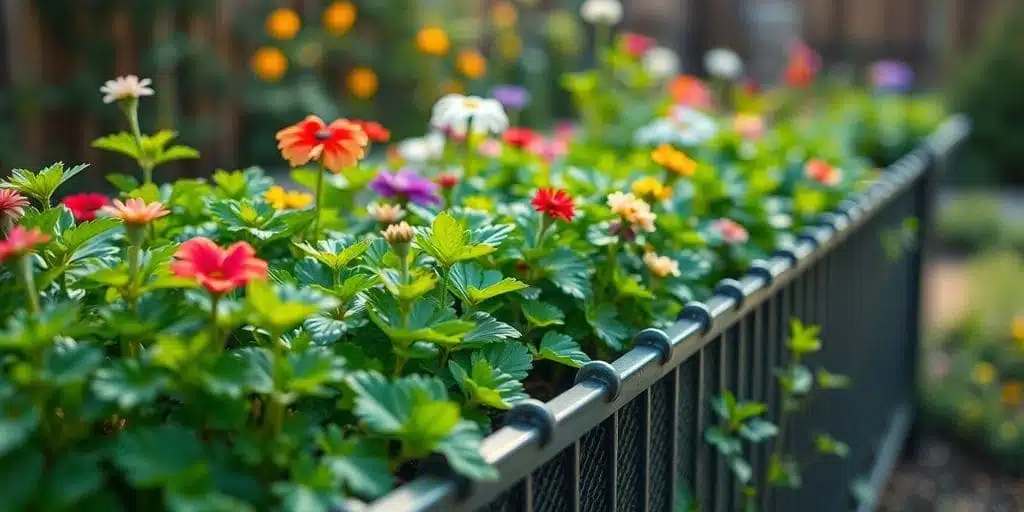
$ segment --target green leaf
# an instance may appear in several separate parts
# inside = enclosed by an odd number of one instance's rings
[[[40,315],[32,315],[24,310],[20,310],[9,318],[6,328],[0,332],[0,349],[27,349],[51,344],[57,336],[66,335],[78,319],[79,308],[77,304],[68,302],[52,302],[45,305]]]
[[[742,448],[739,440],[729,435],[719,427],[709,427],[704,433],[704,440],[715,447],[718,452],[724,456],[729,457],[741,453]]]
[[[748,421],[739,428],[738,432],[741,437],[753,443],[758,443],[774,437],[778,432],[778,428],[770,421],[759,418],[755,418]]]
[[[90,453],[73,452],[63,454],[53,462],[53,467],[48,471],[44,483],[46,502],[48,506],[57,509],[67,509],[72,508],[82,500],[100,489],[103,484],[103,474],[100,464],[100,458],[98,454]]]
[[[568,248],[559,248],[549,255],[544,257],[540,261],[545,277],[564,293],[578,299],[587,299],[591,293],[590,276],[594,270],[587,261]]]
[[[471,358],[473,364],[479,359],[486,360],[492,367],[521,381],[526,378],[533,365],[533,357],[528,348],[521,343],[509,341],[491,344],[473,352]]]
[[[247,304],[254,317],[253,322],[274,332],[282,332],[298,325],[308,317],[316,313],[337,307],[340,303],[337,299],[308,288],[299,288],[290,284],[273,285],[267,281],[251,281],[247,287]]]
[[[455,361],[449,361],[449,368],[455,380],[471,402],[482,404],[492,408],[505,410],[510,409],[514,403],[527,398],[521,383],[510,375],[504,373],[492,367],[488,361],[478,357],[473,363],[469,374]]]
[[[527,285],[513,278],[503,278],[501,272],[494,270],[485,270],[473,263],[459,263],[452,266],[449,275],[449,288],[457,296],[471,306],[475,306],[480,303],[500,295],[524,289]]]
[[[175,489],[167,491],[165,499],[168,512],[251,512],[255,510],[251,505],[239,499],[216,491],[185,492]]]
[[[494,246],[487,244],[470,244],[470,233],[449,213],[445,210],[436,217],[428,234],[418,233],[415,238],[416,246],[435,259],[445,268],[449,268],[456,263],[460,261],[475,259],[491,253],[495,250]]]
[[[399,272],[392,269],[380,269],[378,273],[379,280],[391,294],[401,300],[408,301],[414,301],[422,297],[434,289],[437,281],[437,276],[432,271],[424,269],[417,269],[410,273],[408,283],[403,283]]]
[[[104,354],[102,350],[92,345],[81,343],[69,346],[55,346],[47,355],[43,372],[43,377],[54,385],[63,386],[84,382],[90,373],[104,361]]]
[[[139,183],[137,179],[128,175],[120,173],[110,173],[106,175],[106,180],[114,186],[120,193],[126,193],[139,187]]]
[[[344,379],[344,358],[336,355],[326,348],[314,347],[301,352],[288,354],[287,363],[282,369],[282,388],[296,394],[317,396],[326,394],[328,390],[328,385],[340,382]]]
[[[387,434],[400,433],[411,414],[414,404],[419,401],[446,401],[448,397],[444,383],[436,378],[416,375],[396,379],[393,383],[377,372],[359,372],[348,377],[346,381],[356,394],[356,406],[353,413],[372,431]]]
[[[849,448],[847,444],[834,438],[827,434],[819,434],[815,439],[815,445],[818,452],[823,454],[834,455],[841,458],[846,458],[849,453]]]
[[[767,405],[763,403],[746,401],[737,403],[734,409],[732,419],[735,422],[742,422],[746,420],[760,415],[765,413],[767,409]]]
[[[800,365],[792,367],[792,371],[790,376],[791,390],[794,394],[802,395],[808,393],[811,389],[814,379],[814,378],[810,370],[806,366]]]
[[[564,313],[554,305],[536,300],[521,302],[521,308],[523,313],[528,322],[535,327],[547,327],[553,325],[562,325],[564,322]]]
[[[340,240],[327,240],[319,241],[317,247],[314,247],[305,242],[297,243],[296,246],[308,255],[330,267],[336,271],[346,267],[355,260],[360,257],[369,249],[373,242],[373,240],[368,239],[356,242],[346,247]]]
[[[125,132],[118,133],[98,138],[92,141],[91,146],[94,148],[112,152],[119,153],[137,160],[140,158],[138,143],[132,134]]]
[[[724,390],[721,395],[715,396],[710,399],[710,404],[712,408],[720,418],[727,420],[732,420],[734,412],[737,403],[733,394],[729,390]]]
[[[115,268],[102,268],[85,276],[89,280],[108,286],[118,288],[124,287],[130,282],[131,276],[128,274],[126,266],[120,266]]]
[[[92,383],[93,392],[99,397],[104,400],[117,403],[122,409],[131,409],[138,405],[151,403],[157,399],[161,393],[171,385],[171,380],[160,368],[142,366],[138,360],[122,360],[114,362],[108,367],[97,370],[95,378]]]
[[[409,315],[408,322],[404,322],[395,297],[382,293],[376,293],[370,295],[369,306],[370,318],[387,336],[399,346],[407,346],[416,341],[430,342],[449,347],[459,345],[467,335],[477,327],[475,323],[456,319],[446,310],[441,310],[434,301],[422,300],[415,302]]]
[[[487,313],[478,311],[471,314],[468,320],[475,325],[471,331],[466,334],[462,340],[463,344],[484,344],[500,342],[506,340],[513,339],[517,339],[521,337],[521,333],[516,329],[510,325],[497,320]]]
[[[112,452],[114,463],[131,483],[140,488],[155,488],[167,485],[202,462],[203,451],[201,443],[192,432],[182,427],[171,425],[162,425],[153,427],[138,426],[123,433],[119,436],[116,449]]]
[[[745,485],[750,482],[752,475],[752,468],[742,457],[730,457],[728,460],[728,464],[730,469],[736,478],[740,483]]]
[[[793,318],[791,321],[791,336],[786,345],[796,354],[805,354],[817,352],[821,349],[821,342],[818,336],[820,332],[820,326],[815,326],[805,327],[799,319]]]
[[[4,508],[8,510],[27,510],[27,506],[35,495],[44,477],[44,456],[36,450],[25,449],[0,458],[0,495],[3,501]]]
[[[187,159],[196,159],[200,157],[199,151],[190,147],[182,145],[176,145],[157,153],[153,161],[153,165],[160,165],[172,161]]]
[[[834,374],[823,368],[819,368],[817,374],[817,382],[820,389],[839,389],[848,387],[851,381],[851,380],[848,376],[840,374]]]
[[[318,443],[324,452],[323,463],[342,481],[344,485],[362,498],[373,499],[385,494],[393,487],[393,478],[388,467],[388,456],[386,444],[369,442],[363,439],[345,439],[340,428],[335,425],[329,425],[324,433],[319,436]]]
[[[247,393],[269,393],[273,388],[273,382],[270,372],[270,356],[265,349],[253,347],[246,347],[222,355],[210,369],[202,372],[201,379],[205,388],[212,394],[236,399]]]
[[[53,195],[62,184],[85,169],[89,165],[83,164],[66,169],[62,162],[57,162],[37,172],[24,169],[15,169],[11,171],[11,176],[0,183],[0,188],[12,188],[18,190],[24,194],[35,199],[45,206],[48,206]]]
[[[591,302],[586,309],[586,319],[591,326],[595,335],[609,347],[616,351],[620,351],[624,349],[624,342],[628,339],[630,334],[629,327],[618,321],[617,316],[617,312],[614,306],[606,303],[596,306]]]
[[[456,403],[447,401],[436,401],[414,400],[408,416],[403,426],[401,437],[403,441],[415,447],[415,450],[425,454],[433,451],[439,441],[449,434],[458,423],[460,419],[460,409]]]
[[[457,473],[475,480],[497,480],[499,475],[496,469],[480,455],[480,446],[483,436],[476,424],[468,421],[461,421],[440,443],[437,450],[444,454],[448,462]]]
[[[641,284],[639,276],[627,274],[618,269],[614,275],[615,286],[619,296],[642,299],[647,300],[654,299],[655,295],[649,290]]]
[[[0,457],[4,457],[21,447],[37,428],[40,416],[37,407],[19,407],[15,409],[14,404],[5,404],[3,414],[0,418]]]
[[[551,331],[543,335],[539,349],[539,358],[549,360],[568,366],[578,368],[583,366],[583,364],[590,361],[589,356],[583,352],[580,346],[569,336]]]

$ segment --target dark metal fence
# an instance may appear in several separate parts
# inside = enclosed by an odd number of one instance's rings
[[[699,501],[701,510],[732,511],[741,509],[743,498],[726,465],[701,434],[715,421],[707,400],[729,389],[741,399],[767,402],[771,418],[778,418],[781,400],[773,369],[785,364],[785,342],[790,317],[822,326],[823,347],[809,362],[852,377],[853,385],[817,399],[797,416],[788,446],[821,430],[849,443],[849,458],[823,460],[805,469],[801,489],[765,491],[759,498],[759,510],[806,511],[871,510],[874,505],[871,491],[855,500],[851,488],[855,481],[878,494],[911,432],[914,418],[918,347],[921,337],[921,274],[932,221],[932,186],[937,170],[968,131],[966,119],[952,117],[923,146],[892,165],[876,184],[842,203],[839,211],[824,215],[819,226],[805,231],[795,246],[757,264],[740,280],[724,280],[708,303],[687,305],[680,321],[664,331],[651,329],[638,334],[635,348],[612,363],[594,362],[580,370],[574,387],[545,404],[530,400],[509,411],[505,426],[483,441],[482,454],[497,465],[502,477],[498,482],[471,483],[449,477],[427,476],[413,481],[368,507],[380,511],[474,510],[489,511],[675,511],[679,493],[688,490]],[[746,449],[762,490],[771,443]]]

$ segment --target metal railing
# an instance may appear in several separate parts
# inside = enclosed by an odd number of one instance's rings
[[[742,279],[721,281],[709,302],[687,304],[679,321],[666,330],[647,329],[638,334],[634,348],[612,363],[591,362],[578,372],[576,385],[547,403],[529,399],[508,412],[505,425],[483,441],[482,454],[500,470],[499,482],[470,482],[450,476],[422,476],[366,507],[385,512],[443,510],[528,511],[675,510],[678,494],[686,488],[699,500],[701,510],[739,511],[743,498],[724,461],[702,437],[714,420],[707,400],[729,389],[741,399],[768,403],[770,418],[779,418],[779,388],[772,371],[785,363],[784,343],[790,317],[822,326],[823,347],[809,362],[852,377],[853,384],[803,408],[787,441],[809,439],[819,429],[849,443],[849,458],[824,460],[807,469],[800,490],[769,490],[758,497],[760,510],[813,511],[872,510],[871,492],[858,503],[851,494],[851,484],[860,478],[878,493],[909,436],[916,406],[917,347],[921,337],[921,274],[932,221],[933,186],[936,170],[968,132],[968,121],[958,116],[947,120],[926,143],[888,168],[882,178],[863,192],[842,202],[838,211],[823,215],[820,224],[803,232],[794,246],[754,265]],[[770,442],[746,449],[761,490],[768,463]],[[896,252],[885,243],[887,233],[902,233]]]

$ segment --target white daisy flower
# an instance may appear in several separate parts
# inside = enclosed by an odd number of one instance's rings
[[[623,19],[623,8],[621,3],[617,0],[587,0],[581,5],[580,14],[584,21],[594,24],[616,25]]]
[[[103,98],[103,102],[107,104],[126,99],[137,99],[144,96],[150,96],[154,94],[154,90],[150,86],[152,82],[149,78],[141,79],[135,75],[119,76],[114,80],[109,80],[100,88],[100,92],[104,94]]]
[[[465,96],[457,94],[451,94],[443,97],[434,106],[430,123],[435,129],[446,130],[458,136],[464,136],[468,130],[476,134],[500,134],[509,128],[509,120],[500,102],[475,96]]]
[[[739,56],[734,52],[728,49],[720,48],[716,48],[707,52],[704,59],[705,68],[710,75],[717,78],[729,80],[735,80],[739,78],[743,72],[743,63]]]
[[[643,69],[654,78],[658,80],[664,80],[672,77],[678,74],[680,65],[679,58],[674,50],[660,46],[652,48],[645,53],[642,60]]]
[[[669,117],[655,120],[637,131],[634,137],[636,143],[647,146],[656,146],[662,144],[680,145],[686,147],[694,147],[705,143],[716,136],[718,132],[718,126],[713,118],[697,110],[684,106],[678,106],[673,109]]]
[[[424,136],[406,139],[397,144],[397,151],[400,157],[407,162],[412,163],[424,163],[439,159],[443,155],[445,144],[445,138],[443,134],[436,132],[432,132]]]

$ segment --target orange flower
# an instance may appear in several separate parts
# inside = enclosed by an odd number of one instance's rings
[[[351,70],[346,78],[346,83],[349,90],[356,98],[363,99],[368,99],[374,96],[378,90],[379,84],[378,78],[376,74],[372,69],[364,67],[358,67]]]
[[[255,252],[251,246],[244,242],[237,242],[224,250],[208,239],[199,237],[187,241],[181,245],[175,255],[175,260],[170,267],[173,274],[179,277],[192,278],[212,294],[219,296],[246,284],[253,279],[264,279],[267,275],[267,262],[255,256]]]
[[[651,153],[651,157],[653,161],[675,174],[685,177],[692,177],[696,172],[698,164],[684,153],[673,148],[671,145],[663,144]]]
[[[487,68],[487,62],[485,58],[479,51],[471,49],[465,49],[460,51],[457,57],[457,67],[462,74],[470,79],[479,79],[485,75]]]
[[[288,61],[285,55],[280,49],[273,47],[262,47],[255,52],[250,61],[250,66],[253,72],[261,79],[267,82],[276,82],[280,80],[288,70]]]
[[[675,103],[698,109],[707,109],[711,107],[712,101],[711,93],[707,86],[699,79],[692,76],[684,75],[674,79],[669,86],[670,93]]]
[[[161,202],[154,202],[146,204],[144,200],[137,198],[131,198],[124,202],[117,199],[113,200],[112,205],[102,206],[101,211],[111,216],[119,218],[126,224],[136,226],[144,225],[149,223],[156,219],[164,216],[170,213]]]
[[[1004,406],[1011,407],[1019,406],[1024,400],[1024,385],[1019,381],[1011,381],[1004,383],[1001,393],[1001,399]]]
[[[830,187],[834,187],[840,183],[842,179],[842,171],[830,165],[827,161],[820,159],[811,159],[806,163],[805,170],[805,176],[809,179]]]
[[[295,10],[286,8],[280,8],[271,12],[266,19],[265,23],[267,34],[274,39],[283,40],[289,40],[294,38],[298,33],[301,28],[301,20],[298,14]]]
[[[514,27],[518,18],[518,14],[514,5],[510,2],[506,0],[502,0],[494,4],[490,14],[492,22],[498,29],[509,29]]]
[[[450,41],[447,33],[439,27],[433,26],[428,26],[420,30],[416,37],[416,41],[417,47],[422,54],[433,56],[444,56],[448,51],[450,47]]]
[[[338,119],[328,125],[317,116],[311,115],[301,122],[281,130],[275,135],[282,155],[293,167],[304,165],[313,160],[320,160],[324,167],[336,173],[354,165],[365,156],[365,149],[368,144],[368,137],[359,126],[346,119]]]
[[[357,13],[356,7],[351,2],[345,1],[334,1],[325,10],[323,14],[323,25],[329,33],[340,36],[346,33],[356,21]]]

